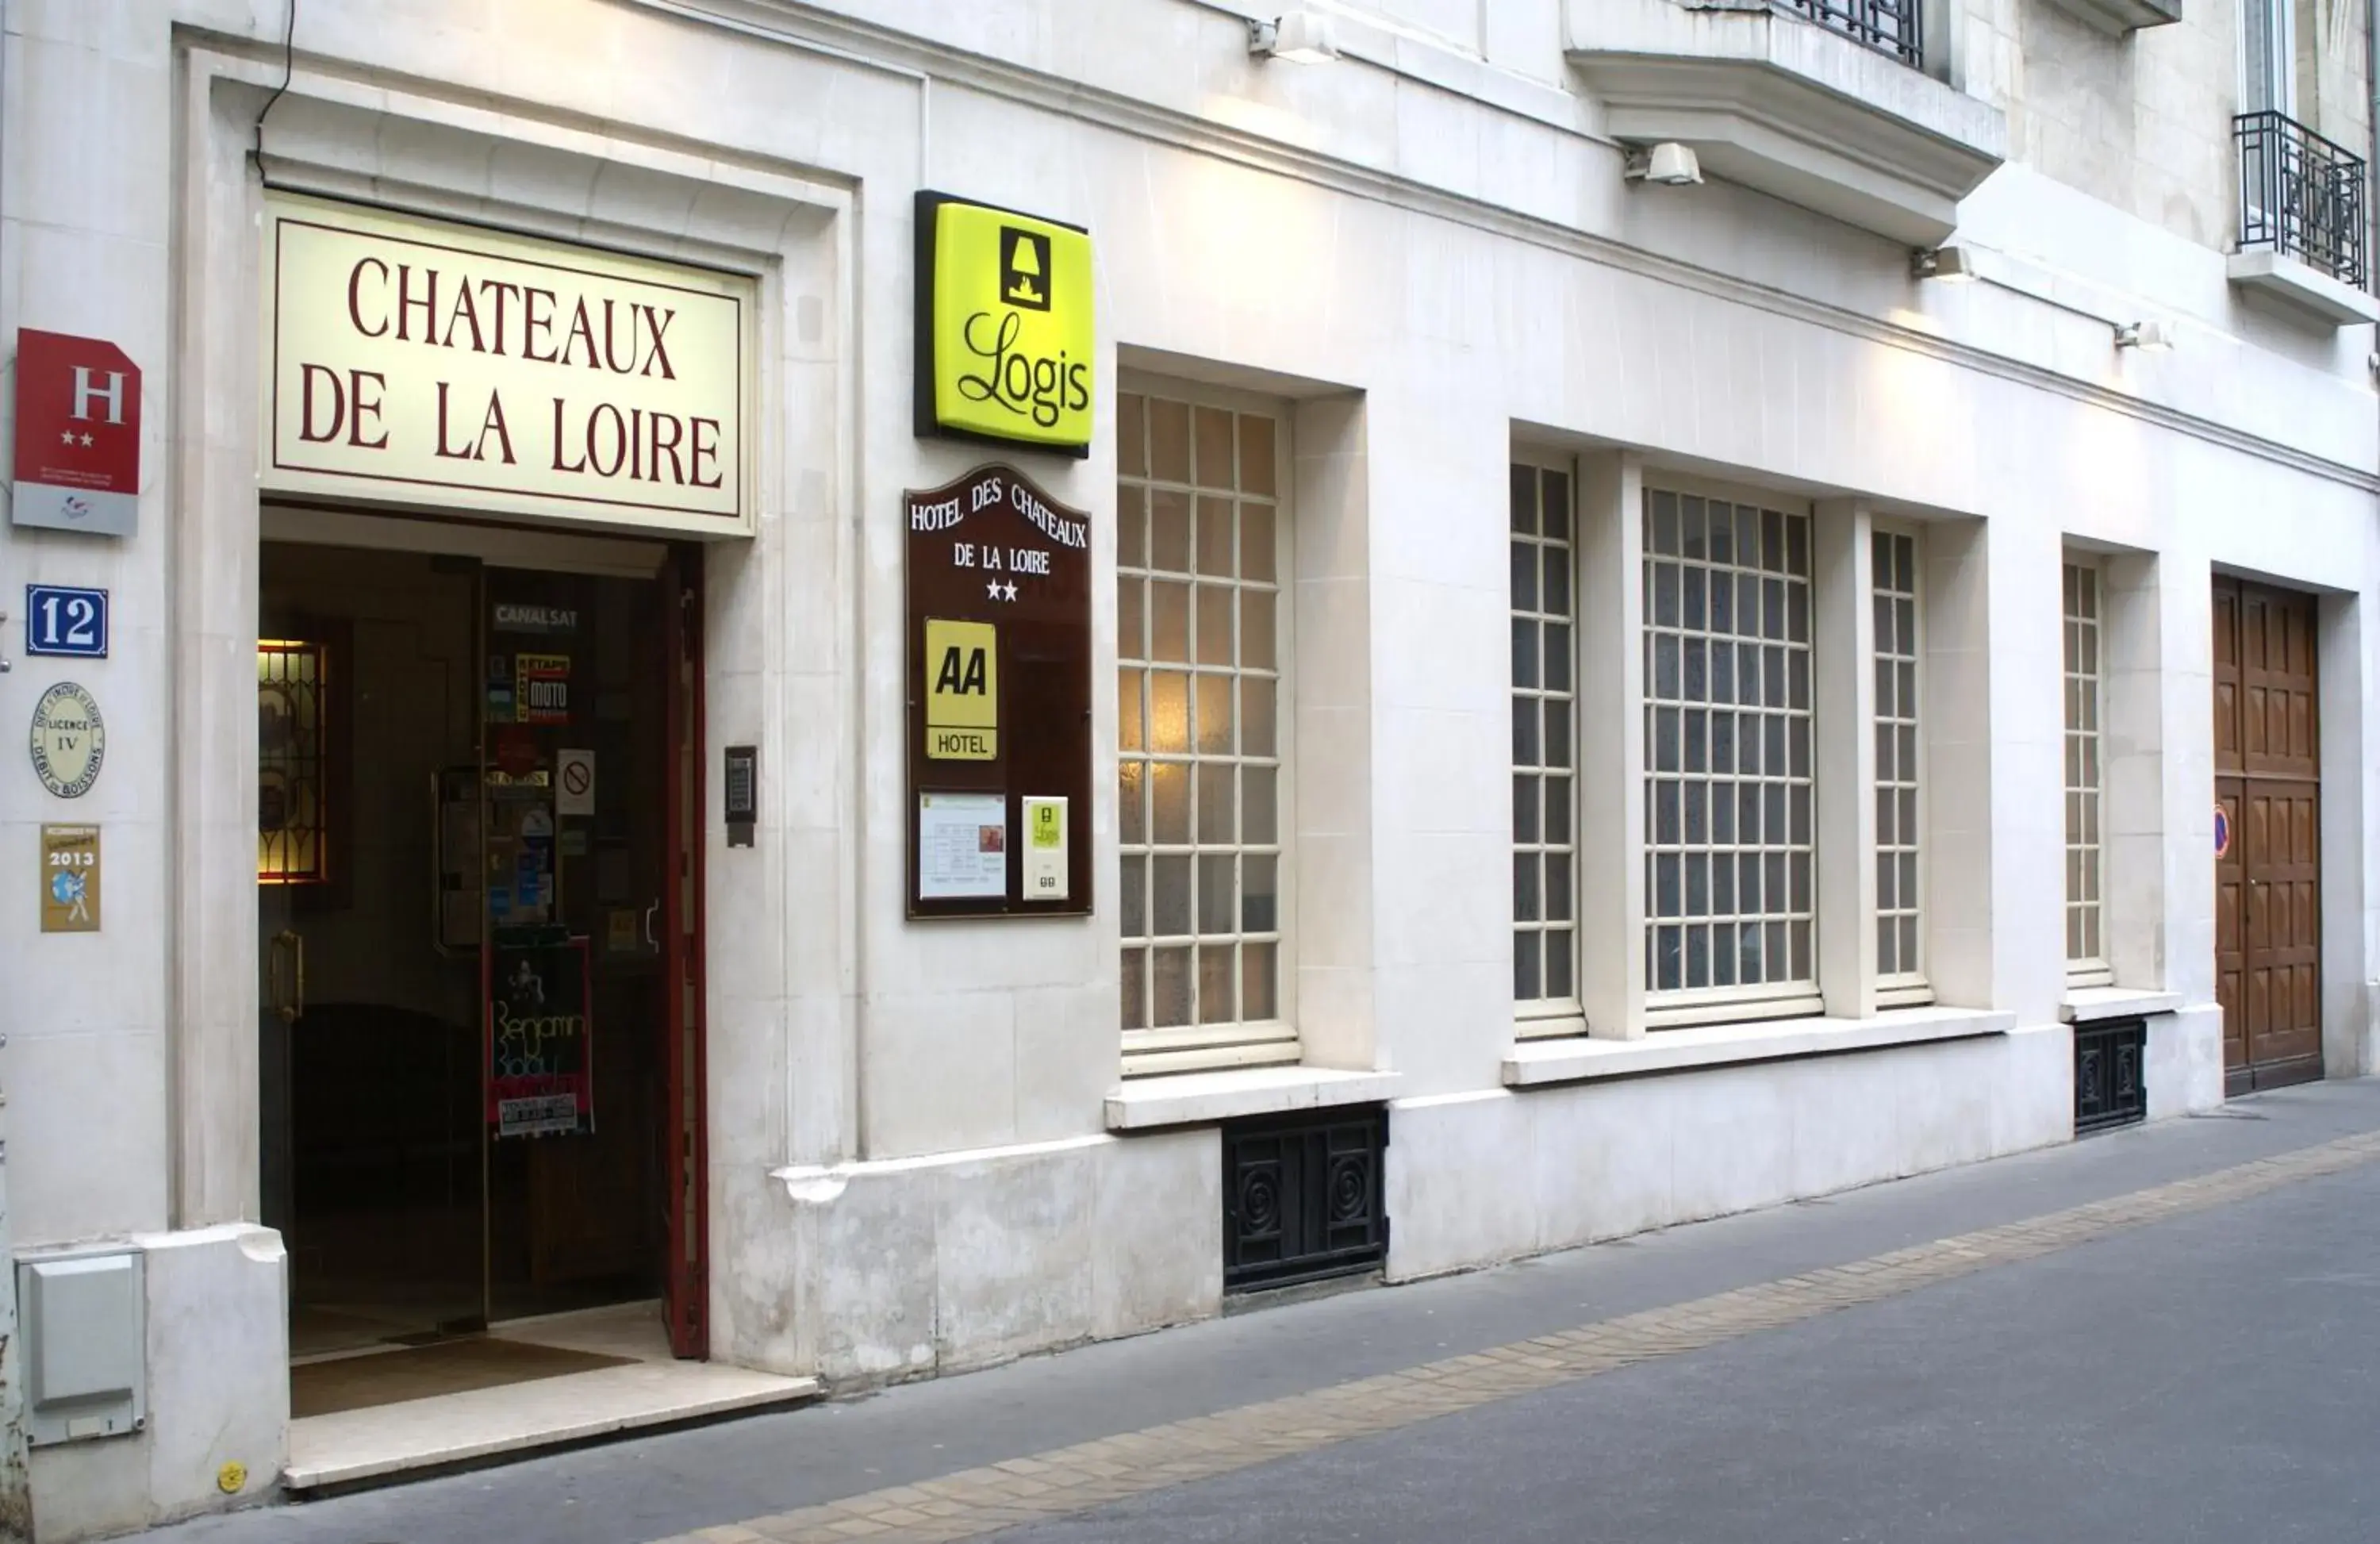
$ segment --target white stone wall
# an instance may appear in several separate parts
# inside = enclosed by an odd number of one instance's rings
[[[2179,21],[2113,39],[2054,0],[1955,0],[1965,8],[1961,34],[1966,87],[2008,110],[2015,159],[2094,198],[2204,246],[2226,249],[2236,240],[2237,159],[2230,120],[2239,108],[2240,23],[2237,0],[2192,0]],[[2367,70],[2365,0],[2298,0],[2298,119],[2367,161],[2372,156],[2371,94]]]
[[[2061,950],[2058,572],[2070,541],[2113,554],[2123,810],[2113,860],[2119,986],[2175,1000],[2151,1030],[2157,1114],[2220,1096],[2212,967],[2209,575],[2221,566],[2324,592],[2325,951],[2333,1072],[2370,1068],[2380,862],[2363,838],[2380,787],[2362,704],[2379,656],[2372,494],[2380,452],[2366,328],[2316,334],[2242,305],[2228,283],[2228,7],[2120,43],[2069,31],[2039,0],[1970,0],[1952,68],[1966,89],[2009,107],[2019,155],[1964,208],[1961,238],[2008,261],[1977,286],[1915,285],[1897,247],[1738,188],[1631,188],[1593,103],[1567,88],[1556,0],[1386,0],[1349,18],[1341,63],[1316,70],[1252,62],[1231,8],[1175,0],[843,0],[801,10],[650,0],[306,0],[295,80],[265,131],[277,175],[319,190],[751,268],[766,292],[761,534],[708,556],[710,748],[759,743],[769,775],[754,848],[709,833],[712,1319],[717,1356],[853,1381],[913,1376],[1212,1313],[1220,1304],[1218,1144],[1212,1125],[1115,1137],[1117,920],[915,926],[903,921],[901,490],[940,484],[982,457],[910,434],[910,194],[925,186],[1088,225],[1099,245],[1101,371],[1184,372],[1282,401],[1296,454],[1298,1001],[1310,1063],[1394,1074],[1391,1276],[1415,1276],[2058,1140],[2071,1117]],[[45,1531],[62,1538],[205,1505],[225,1457],[269,1473],[281,1444],[281,1264],[256,1217],[252,858],[255,372],[252,122],[279,76],[280,0],[9,0],[0,139],[0,322],[115,337],[149,371],[140,534],[116,545],[0,530],[0,578],[108,584],[117,603],[115,657],[77,670],[109,714],[109,768],[83,807],[63,810],[15,760],[0,782],[0,873],[26,873],[41,820],[97,818],[107,828],[107,930],[42,939],[26,884],[0,885],[0,979],[20,1004],[5,1055],[19,1246],[134,1239],[214,1264],[152,1270],[152,1432],[37,1459]],[[1954,607],[1931,619],[1949,736],[1931,775],[1937,992],[2007,1027],[1949,1044],[1545,1089],[1511,1089],[1506,463],[1515,444],[1837,501],[1920,524]],[[1020,456],[1058,497],[1095,513],[1094,565],[1112,565],[1112,434],[1082,464]],[[2114,321],[2171,319],[2175,353],[2118,354]],[[50,668],[0,675],[0,725],[21,724]],[[1111,802],[1086,813],[1102,898],[1117,882]],[[203,1321],[225,1337],[212,1371],[178,1337]],[[225,1426],[221,1371],[254,1384]],[[1587,797],[1625,805],[1621,758]]]

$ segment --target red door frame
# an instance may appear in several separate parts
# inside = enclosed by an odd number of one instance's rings
[[[664,566],[662,603],[668,651],[666,693],[670,739],[666,760],[667,838],[662,892],[662,1014],[668,1227],[665,1305],[672,1350],[679,1358],[704,1359],[709,1354],[708,1286],[707,1069],[703,921],[705,809],[702,616],[702,548],[675,546]]]

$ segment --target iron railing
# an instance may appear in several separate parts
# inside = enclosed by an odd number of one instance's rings
[[[2273,250],[2296,259],[2359,290],[2367,286],[2366,166],[2363,160],[2277,111],[2241,115],[2234,122],[2240,164],[2240,250]]]
[[[1774,0],[1781,8],[1804,17],[1915,67],[1923,67],[1921,13],[1924,0]]]

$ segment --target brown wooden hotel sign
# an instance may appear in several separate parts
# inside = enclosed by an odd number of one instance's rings
[[[1091,644],[1089,523],[1086,514],[1059,505],[1016,469],[993,464],[939,489],[907,493],[907,787],[909,914],[913,917],[1082,915],[1090,912]]]

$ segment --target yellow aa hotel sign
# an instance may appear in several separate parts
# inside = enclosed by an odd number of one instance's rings
[[[991,624],[929,618],[925,624],[928,687],[926,754],[929,760],[991,760],[998,757],[998,654],[996,626]]]
[[[917,432],[1034,445],[1079,456],[1087,455],[1093,416],[1095,331],[1090,238],[1082,229],[932,193],[919,193],[917,203],[918,283]]]
[[[748,534],[753,528],[755,281],[745,277],[322,201],[273,196],[268,204],[263,485],[273,492],[644,529],[696,536]]]

